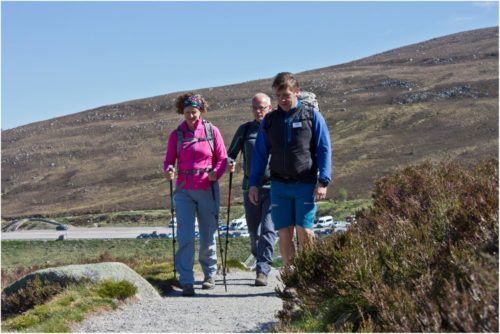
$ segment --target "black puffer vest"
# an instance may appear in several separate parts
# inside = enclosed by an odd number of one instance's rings
[[[275,180],[285,182],[298,182],[315,183],[317,180],[317,171],[315,146],[313,139],[313,107],[301,103],[299,107],[286,112],[279,108],[274,110],[265,117],[263,128],[267,136],[270,147],[271,161],[270,159],[271,180]]]

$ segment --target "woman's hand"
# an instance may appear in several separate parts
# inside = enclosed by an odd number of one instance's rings
[[[208,174],[209,181],[213,182],[217,180],[215,171],[213,169],[209,171]]]
[[[171,165],[169,165],[167,171],[165,171],[165,175],[167,179],[168,180],[170,181],[174,179],[175,177],[175,168]]]

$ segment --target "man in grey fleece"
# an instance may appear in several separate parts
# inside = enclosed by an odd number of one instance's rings
[[[242,186],[244,197],[245,214],[251,241],[251,251],[257,260],[256,265],[256,275],[255,286],[267,286],[267,277],[270,271],[273,258],[275,241],[277,237],[271,217],[271,211],[269,170],[267,169],[265,174],[262,178],[259,188],[259,200],[257,206],[251,203],[248,196],[250,170],[253,148],[255,144],[260,123],[266,114],[272,110],[271,100],[269,96],[263,93],[257,93],[252,100],[252,111],[254,120],[243,124],[238,128],[235,134],[228,150],[228,159],[232,173],[235,169],[235,161],[240,151],[243,153],[243,166],[244,176]]]

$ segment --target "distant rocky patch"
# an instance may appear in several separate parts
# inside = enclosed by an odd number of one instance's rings
[[[405,88],[407,89],[416,87],[416,83],[408,81],[396,79],[386,79],[381,82],[381,86],[384,87],[388,87]]]
[[[478,92],[469,85],[461,85],[447,88],[437,91],[428,91],[418,92],[401,96],[394,98],[392,103],[401,105],[404,104],[408,104],[424,102],[429,101],[434,101],[434,102],[447,100],[451,98],[461,97],[478,98],[482,95]]]

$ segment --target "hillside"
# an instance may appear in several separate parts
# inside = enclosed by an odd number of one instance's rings
[[[348,63],[296,74],[303,89],[315,93],[330,130],[333,147],[334,180],[329,187],[329,197],[334,198],[343,187],[350,198],[366,198],[370,196],[373,180],[395,168],[429,159],[450,159],[471,163],[480,159],[498,156],[498,27],[455,34],[400,48]],[[40,214],[56,216],[61,214],[164,208],[168,203],[168,186],[163,177],[162,168],[166,138],[182,118],[174,112],[173,102],[178,93],[164,95],[111,105],[24,126],[2,132],[2,218]],[[250,119],[250,99],[258,90],[271,94],[271,78],[232,85],[196,90],[206,97],[211,106],[207,118],[220,128],[227,147],[238,125]],[[236,202],[241,202],[241,173],[237,173],[233,190]],[[224,176],[222,189],[222,205],[226,204],[228,177]]]

